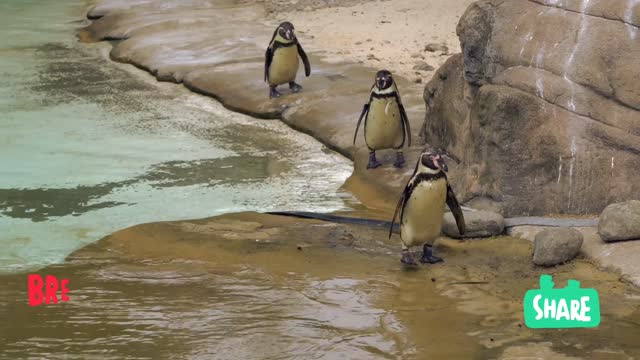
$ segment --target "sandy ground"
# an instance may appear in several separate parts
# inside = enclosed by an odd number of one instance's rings
[[[286,20],[291,21],[299,32],[298,37],[303,45],[307,44],[325,51],[339,60],[349,60],[356,61],[375,68],[384,68],[404,76],[413,81],[427,82],[431,77],[437,68],[441,66],[450,55],[461,51],[456,32],[456,25],[466,9],[474,0],[395,0],[391,1],[376,1],[348,7],[334,7],[305,11],[296,11],[272,14],[274,24]],[[431,44],[437,45],[435,51],[429,51],[424,48]]]

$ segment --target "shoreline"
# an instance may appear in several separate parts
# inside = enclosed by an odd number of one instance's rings
[[[391,213],[413,167],[409,165],[399,171],[391,166],[394,151],[383,151],[378,154],[384,166],[373,171],[367,171],[368,152],[360,135],[356,146],[352,145],[353,133],[360,112],[368,96],[369,87],[376,70],[353,62],[332,63],[330,57],[308,51],[312,65],[312,75],[309,79],[298,78],[304,89],[300,94],[285,94],[281,99],[270,100],[267,95],[268,86],[262,82],[263,60],[263,49],[253,44],[249,45],[230,41],[226,46],[224,36],[214,36],[207,41],[219,43],[213,45],[219,53],[242,52],[245,56],[216,59],[204,66],[181,65],[174,63],[164,63],[153,47],[136,53],[138,45],[145,46],[143,37],[127,36],[131,22],[135,22],[135,11],[130,11],[123,17],[116,12],[112,15],[98,6],[88,12],[87,17],[93,20],[91,24],[79,32],[79,39],[84,42],[118,40],[111,43],[113,47],[109,56],[113,61],[130,64],[147,72],[158,80],[179,84],[196,93],[214,98],[229,110],[261,119],[279,119],[294,130],[310,135],[327,147],[353,161],[354,173],[345,185],[363,204]],[[401,76],[395,76],[401,90],[403,99],[411,124],[414,144],[422,143],[417,135],[424,119],[425,109],[421,85],[417,87]],[[407,164],[414,164],[423,146],[415,145],[404,150]],[[261,35],[267,40],[272,30],[265,26],[259,26]],[[352,183],[367,184],[373,189],[360,191]],[[222,24],[217,27],[225,27],[242,28],[243,23],[235,22],[231,24]],[[235,12],[242,18],[246,9],[239,7]],[[198,49],[189,49],[191,58],[195,58]],[[167,17],[181,17],[179,13]],[[375,199],[370,198],[373,191]],[[230,9],[219,9],[224,12]]]

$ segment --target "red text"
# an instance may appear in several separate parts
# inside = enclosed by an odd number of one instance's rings
[[[58,291],[60,294],[60,301],[66,302],[70,299],[67,295],[69,290],[68,287],[69,279],[64,279],[58,280],[54,275],[46,275],[44,279],[40,274],[30,274],[28,277],[28,283],[29,305],[32,306],[36,306],[40,305],[44,302],[46,304],[58,304]]]

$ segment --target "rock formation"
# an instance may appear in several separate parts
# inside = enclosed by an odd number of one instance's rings
[[[633,0],[481,0],[471,5],[456,28],[464,53],[452,56],[437,72],[423,92],[428,111],[421,134],[427,143],[445,149],[461,161],[450,176],[463,201],[489,200],[502,209],[505,216],[559,213],[580,214],[597,214],[611,203],[627,200],[640,191],[640,121],[640,2]]]

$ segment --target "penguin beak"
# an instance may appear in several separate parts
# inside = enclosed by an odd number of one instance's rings
[[[386,88],[386,84],[387,82],[386,78],[378,78],[376,82],[376,85],[379,90],[382,90]]]
[[[448,172],[448,167],[443,156],[439,155],[437,155],[433,157],[433,161],[442,171],[447,172]]]

